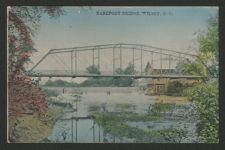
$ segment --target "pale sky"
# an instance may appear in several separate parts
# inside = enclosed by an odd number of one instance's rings
[[[35,47],[39,52],[35,53],[31,58],[34,64],[44,56],[50,49],[81,46],[89,46],[101,44],[126,43],[139,44],[143,44],[180,51],[192,53],[193,52],[189,51],[190,47],[195,47],[193,41],[196,37],[195,32],[204,31],[207,25],[207,19],[219,11],[217,7],[64,7],[66,14],[56,19],[51,19],[46,15],[42,16],[40,29],[37,35],[34,39]],[[101,12],[108,11],[118,12],[130,11],[135,12],[139,11],[140,15],[96,15],[97,11]],[[141,13],[144,12],[160,12],[161,14],[166,13],[166,16],[151,16]],[[42,64],[43,68],[47,69],[46,64],[50,65],[55,63],[49,58]],[[66,60],[66,55],[62,59]],[[107,60],[107,53],[105,57]],[[32,64],[28,66],[31,68]],[[86,59],[88,60],[88,54]]]

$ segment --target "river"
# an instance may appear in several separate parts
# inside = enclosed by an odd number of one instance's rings
[[[51,134],[48,139],[55,142],[66,143],[141,143],[194,143],[198,141],[196,130],[196,121],[193,108],[191,104],[166,106],[157,105],[155,108],[155,96],[146,96],[144,92],[135,87],[98,87],[76,88],[56,88],[44,87],[45,90],[51,90],[56,92],[60,95],[57,97],[63,101],[66,99],[71,105],[65,108],[64,112],[55,124]],[[82,94],[78,101],[73,96],[76,94]],[[105,120],[105,122],[99,121],[99,115],[105,116],[100,118]],[[93,114],[97,118],[92,118]],[[164,108],[167,111],[163,111]]]

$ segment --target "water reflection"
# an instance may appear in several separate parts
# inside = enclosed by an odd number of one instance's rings
[[[81,100],[77,101],[71,98],[71,106],[69,105],[55,125],[49,139],[54,142],[85,143],[136,143],[167,143],[171,142],[192,143],[197,141],[195,118],[194,117],[192,107],[191,105],[154,105],[154,97],[142,95],[134,92],[126,93],[117,93],[111,92],[109,96],[104,92],[92,93],[88,92],[82,96]],[[90,118],[94,116],[94,119]]]

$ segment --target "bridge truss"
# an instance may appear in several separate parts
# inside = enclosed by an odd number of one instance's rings
[[[189,61],[195,59],[196,57],[195,55],[182,52],[140,44],[124,44],[120,43],[118,44],[110,44],[90,46],[77,47],[57,49],[52,49],[46,54],[28,71],[28,75],[35,77],[101,77],[122,77],[145,78],[201,78],[201,76],[186,75],[181,73],[177,67],[178,64],[183,61]],[[90,66],[96,66],[101,73],[102,74],[92,74],[87,72],[86,68]],[[129,64],[133,66],[133,70],[131,74],[122,73],[118,73],[118,69],[124,70]],[[45,60],[53,60],[53,57],[57,62],[62,63],[60,68],[58,64],[55,70],[49,62]],[[39,69],[37,68],[42,65],[46,69]],[[152,73],[148,71],[149,69],[153,70]],[[54,62],[53,65],[57,65]]]

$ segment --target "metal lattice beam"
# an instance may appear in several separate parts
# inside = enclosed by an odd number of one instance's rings
[[[100,75],[94,75],[78,74],[77,68],[78,62],[77,63],[78,55],[77,57],[79,51],[92,51],[92,65],[97,65],[98,69],[100,69],[100,51],[103,50],[112,50],[112,67],[113,67],[112,71],[112,75],[101,75],[102,78],[103,77],[132,77],[137,78],[141,77],[146,78],[158,78],[158,76],[147,75],[143,75],[143,53],[146,52],[151,54],[151,66],[153,67],[154,60],[153,59],[153,54],[155,57],[155,55],[159,56],[159,58],[160,64],[159,62],[160,70],[160,77],[177,78],[177,77],[182,78],[190,78],[194,77],[195,78],[200,78],[196,76],[179,76],[175,75],[173,76],[163,75],[162,72],[163,67],[162,56],[166,56],[169,57],[169,69],[171,69],[171,57],[176,58],[172,60],[179,60],[180,63],[182,59],[197,58],[197,56],[195,55],[162,48],[151,46],[140,44],[124,44],[120,43],[118,44],[112,44],[98,45],[92,46],[74,47],[70,48],[52,49],[37,62],[29,72],[30,76],[37,76],[42,77],[46,76],[57,77],[99,77]],[[56,74],[39,73],[38,75],[34,73],[32,73],[35,68],[48,56],[51,54],[56,54],[59,53],[70,53],[71,57],[71,74],[60,74],[54,73]],[[134,69],[132,75],[119,75],[115,74],[116,65],[116,61],[115,57],[116,53],[115,48],[119,48],[119,58],[118,58],[120,70],[123,66],[122,57],[122,51],[125,50],[131,50],[132,58],[132,63],[134,67],[137,64],[139,64],[134,61],[140,61],[140,72],[142,72],[138,76],[134,74]],[[139,51],[140,57],[141,58],[135,59],[135,51]],[[97,60],[95,62],[95,59],[99,59]]]

